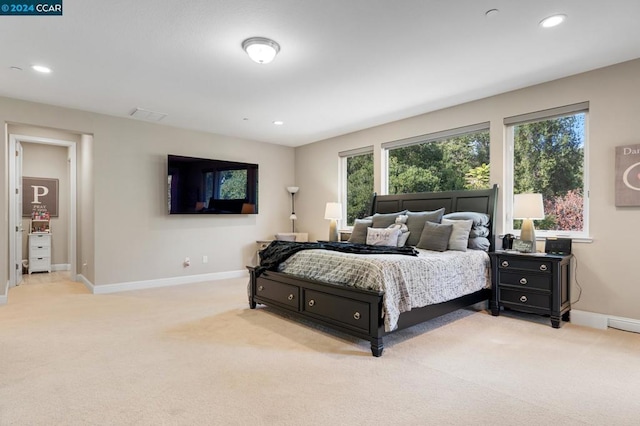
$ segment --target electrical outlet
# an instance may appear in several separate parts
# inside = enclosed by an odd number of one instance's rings
[[[188,257],[186,257],[183,264],[184,266],[185,267],[191,266],[190,265],[190,258]]]
[[[208,256],[204,255],[202,257],[202,263],[208,263]]]

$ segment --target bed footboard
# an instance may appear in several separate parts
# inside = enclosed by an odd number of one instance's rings
[[[263,304],[295,316],[304,318],[355,337],[370,340],[372,354],[377,357],[381,356],[384,348],[383,340],[384,326],[382,315],[382,292],[377,292],[319,282],[272,271],[265,271],[258,276],[255,267],[248,267],[250,275],[249,304],[250,308],[254,310],[258,303]]]

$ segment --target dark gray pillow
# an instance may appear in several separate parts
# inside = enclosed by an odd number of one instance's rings
[[[364,219],[356,219],[354,225],[350,238],[349,237],[348,242],[362,244],[366,244],[367,232],[368,227],[372,227],[372,220]]]
[[[445,209],[443,208],[433,211],[411,212],[412,211],[405,212],[408,218],[406,223],[410,234],[406,244],[410,246],[417,246],[420,240],[424,226],[427,221],[434,223],[440,223],[444,213]]]
[[[452,220],[473,220],[473,227],[478,226],[488,226],[490,218],[488,214],[477,212],[453,212],[445,215],[442,217]]]
[[[428,250],[438,251],[442,252],[447,250],[449,240],[453,227],[451,224],[445,225],[426,221],[420,239],[416,247]]]
[[[488,251],[490,247],[490,242],[487,238],[483,237],[476,237],[474,238],[469,238],[468,243],[468,248],[474,250],[479,250]]]
[[[386,228],[395,223],[396,218],[400,215],[406,214],[406,210],[403,211],[392,213],[383,214],[377,213],[373,215],[373,223],[372,228]]]

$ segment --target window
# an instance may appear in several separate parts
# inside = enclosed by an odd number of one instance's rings
[[[382,145],[386,155],[386,192],[390,194],[489,188],[490,160],[489,123],[480,124],[397,141],[389,142]]]
[[[505,196],[507,215],[506,233],[520,230],[521,220],[513,220],[513,195],[523,193],[542,193],[545,218],[534,222],[537,236],[546,236],[588,237],[588,199],[586,162],[587,150],[586,132],[588,115],[588,103],[581,103],[505,119],[508,149]]]
[[[342,188],[341,192],[342,196],[343,210],[346,205],[346,225],[350,226],[354,224],[355,219],[364,217],[370,215],[370,206],[374,189],[373,147],[368,147],[339,153],[341,160],[341,182]]]

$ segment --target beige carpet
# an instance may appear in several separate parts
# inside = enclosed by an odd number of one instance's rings
[[[246,301],[246,279],[229,280],[106,295],[90,295],[81,283],[34,281],[9,290],[9,304],[0,307],[0,425],[429,425],[508,424],[531,425],[636,425],[640,418],[640,335],[614,330],[600,331],[568,324],[556,331],[544,317],[509,314],[495,318],[483,311],[464,310],[389,337],[382,358],[371,357],[368,343],[283,318],[264,308],[249,311]]]

